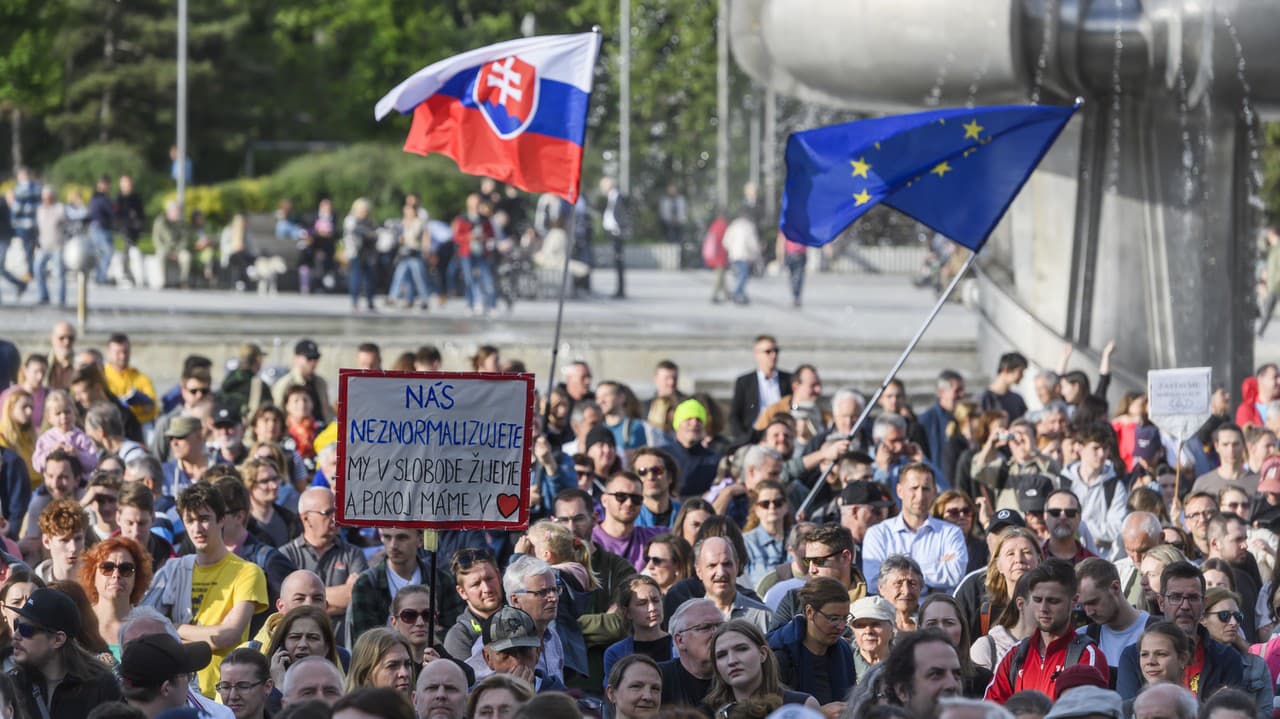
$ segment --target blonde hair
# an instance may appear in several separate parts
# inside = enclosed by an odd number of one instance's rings
[[[70,408],[74,425],[80,426],[80,417],[75,403],[68,392],[62,389],[49,390],[45,398],[42,427],[43,431],[51,427],[51,417],[54,412],[52,408],[61,403],[65,406]]]
[[[585,568],[588,579],[587,591],[593,590],[601,584],[591,566],[591,546],[579,538],[567,527],[550,520],[541,520],[528,529],[531,534],[542,533],[547,551],[551,556],[546,559],[551,565],[569,562],[576,562]]]
[[[961,428],[965,426],[971,417],[978,415],[980,412],[980,406],[974,401],[965,399],[957,401],[954,406],[953,413],[953,418],[947,425],[945,429],[945,433],[948,437],[962,433]]]
[[[15,388],[6,396],[0,411],[0,446],[7,447],[20,455],[28,466],[29,471],[36,440],[36,434],[34,426],[30,423],[24,426],[17,423],[12,416],[13,409],[22,398],[26,398],[34,402],[34,399],[29,392],[20,388]]]
[[[1001,550],[1006,543],[1015,539],[1021,539],[1029,542],[1034,549],[1039,561],[1043,561],[1043,555],[1041,547],[1035,535],[1028,529],[1021,527],[1013,527],[1006,530],[1001,536],[989,560],[986,576],[986,587],[989,597],[1002,599],[1010,595],[1014,587],[1009,587],[1003,575],[999,572],[998,563]]]

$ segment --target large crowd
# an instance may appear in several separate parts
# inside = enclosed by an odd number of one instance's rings
[[[779,342],[762,334],[728,404],[682,393],[678,366],[666,360],[654,367],[654,395],[642,400],[622,381],[595,381],[588,363],[574,361],[540,405],[531,429],[530,526],[523,532],[449,530],[429,552],[419,530],[337,526],[333,482],[337,472],[335,409],[314,340],[297,340],[289,371],[268,385],[260,347],[246,343],[216,381],[211,358],[190,355],[178,368],[136,367],[127,335],[114,334],[102,348],[79,346],[72,325],[57,323],[45,348],[0,343],[0,613],[0,711],[6,719],[167,719],[569,717],[760,719],[790,705],[832,719],[957,718],[1265,719],[1273,714],[1279,662],[1280,380],[1272,363],[1244,382],[1239,406],[1219,387],[1210,420],[1181,447],[1150,422],[1141,392],[1108,405],[1110,346],[1097,378],[1061,367],[1031,375],[1021,354],[1002,356],[990,384],[973,394],[956,371],[941,372],[931,404],[917,412],[900,381],[888,384],[864,426],[854,429],[867,399],[852,387],[826,393],[816,366],[781,371]],[[386,369],[439,370],[442,354],[430,345],[396,355]],[[491,372],[524,369],[485,345],[464,369]],[[380,347],[364,343],[337,365],[383,370]],[[157,387],[149,377],[181,369],[176,387]]]

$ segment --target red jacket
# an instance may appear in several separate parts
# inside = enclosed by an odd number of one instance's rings
[[[1043,660],[1040,655],[1041,638],[1038,630],[1023,642],[1030,642],[1021,666],[1013,670],[1014,680],[1010,681],[1011,665],[1018,654],[1020,643],[1008,651],[998,664],[992,681],[985,693],[986,700],[1002,704],[1014,693],[1025,690],[1037,690],[1051,697],[1055,696],[1055,686],[1058,676],[1064,668],[1070,642],[1078,635],[1071,629],[1067,634],[1054,640],[1049,646]],[[1106,658],[1098,646],[1091,644],[1083,649],[1078,663],[1093,666],[1101,672],[1103,677],[1109,681],[1109,666]]]
[[[1237,408],[1235,414],[1235,422],[1241,429],[1250,424],[1260,426],[1264,424],[1257,410],[1256,405],[1258,398],[1257,380],[1255,376],[1249,376],[1241,383],[1242,402]]]

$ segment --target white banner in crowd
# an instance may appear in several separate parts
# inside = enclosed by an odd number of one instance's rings
[[[425,372],[370,372],[343,369],[339,375],[338,471],[335,483],[337,518],[341,524],[363,526],[397,526],[427,529],[520,529],[527,526],[531,447],[527,434],[533,418],[534,387],[532,374]]]
[[[1212,368],[1208,367],[1149,370],[1148,375],[1148,415],[1161,431],[1180,440],[1185,440],[1201,427],[1210,415],[1210,403],[1212,392]]]

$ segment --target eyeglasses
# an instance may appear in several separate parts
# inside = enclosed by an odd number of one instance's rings
[[[713,631],[719,627],[724,622],[709,622],[702,624],[694,625],[681,630],[676,633],[700,633],[709,631]]]
[[[1188,519],[1196,518],[1194,519],[1209,520],[1216,512],[1212,510],[1204,510],[1199,512],[1188,513],[1184,516]]]
[[[781,348],[777,347],[773,347],[771,348],[764,348],[758,351],[764,354],[778,354]]]
[[[1234,611],[1226,610],[1222,610],[1214,613],[1218,620],[1225,624],[1229,623],[1233,618],[1238,626],[1243,626],[1244,620],[1244,614],[1238,610]]]
[[[765,509],[780,508],[787,504],[786,499],[774,499],[770,500],[761,500],[757,501],[756,506]]]
[[[665,468],[659,464],[654,466],[638,469],[636,470],[636,474],[641,477],[647,477],[651,476],[656,477],[661,477],[665,475]]]
[[[966,506],[964,507],[945,509],[945,516],[949,518],[956,518],[969,517],[972,513],[972,509]]]
[[[824,619],[831,624],[837,626],[847,626],[850,621],[850,617],[847,615],[830,615],[814,607],[814,611],[816,615],[820,615]]]
[[[806,567],[819,566],[817,567],[824,568],[830,565],[832,559],[839,556],[840,552],[835,552],[823,556],[805,557],[804,562]]]
[[[1194,604],[1199,603],[1204,598],[1199,594],[1168,593],[1164,595],[1166,600],[1173,606],[1179,606],[1185,602],[1189,604]]]
[[[511,593],[516,594],[526,594],[531,595],[538,599],[538,600],[545,601],[554,596],[558,596],[558,587],[549,587],[537,590],[518,590]]]
[[[424,610],[402,609],[397,615],[397,618],[403,623],[411,625],[416,624],[420,619],[425,623],[429,622],[434,613],[430,609]]]
[[[1053,508],[1051,509],[1046,509],[1045,513],[1051,517],[1058,518],[1064,515],[1068,518],[1077,518],[1080,513],[1080,509],[1070,508]]]
[[[317,514],[326,519],[332,519],[335,515],[336,510],[333,508],[325,510],[307,510],[303,512],[304,515],[311,514]]]
[[[644,558],[646,564],[652,564],[659,567],[663,566],[673,561],[669,558],[650,555],[646,555]]]
[[[19,620],[15,619],[13,623],[13,628],[15,633],[25,639],[30,639],[39,633],[45,633],[54,634],[53,630],[42,627]]]
[[[604,496],[612,496],[619,504],[630,502],[631,504],[640,505],[643,501],[643,496],[640,494],[636,494],[621,492],[613,492],[611,493],[604,493]]]
[[[576,514],[571,516],[556,516],[552,518],[556,523],[563,524],[575,523],[583,521],[587,519],[587,514]]]
[[[103,561],[98,566],[98,571],[106,577],[118,572],[120,577],[128,577],[133,575],[136,569],[135,563],[125,562],[117,563],[109,561]]]
[[[265,484],[280,484],[280,478],[274,475],[263,479],[259,479],[254,482],[254,486]]]
[[[216,691],[220,694],[230,694],[232,690],[242,694],[246,693],[256,687],[264,684],[265,680],[254,682],[238,682],[236,683],[222,682],[215,684]]]
[[[185,391],[191,394],[201,396],[209,394],[211,390],[211,386],[194,386],[185,388]]]
[[[460,570],[464,572],[469,571],[477,562],[487,562],[496,564],[495,558],[491,550],[486,547],[484,548],[465,548],[460,550],[454,555],[453,562],[456,566],[456,571]]]

